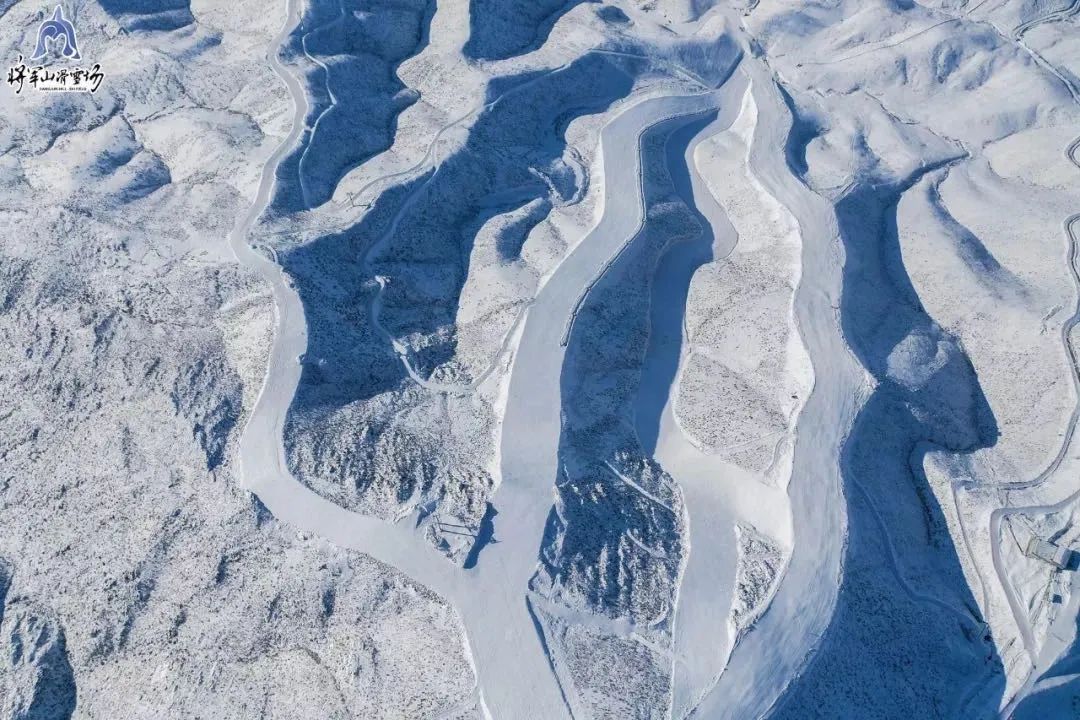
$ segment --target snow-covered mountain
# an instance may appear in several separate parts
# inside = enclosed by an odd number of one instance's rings
[[[0,46],[6,67],[0,102],[0,682],[4,718],[82,718],[1069,718],[1080,712],[1080,448],[1075,441],[1080,384],[1074,328],[1080,315],[1080,3],[1063,0],[274,0],[21,0],[0,0]],[[83,67],[96,73],[95,89],[67,86]]]

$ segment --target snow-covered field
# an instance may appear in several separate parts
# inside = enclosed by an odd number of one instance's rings
[[[71,0],[59,4],[78,35],[79,59],[49,44],[48,67],[98,63],[105,76],[97,92],[0,91],[0,690],[3,718],[58,718],[1063,718],[1080,716],[1080,336],[1080,2],[1030,0]],[[10,66],[29,59],[55,2],[0,0],[0,45]]]

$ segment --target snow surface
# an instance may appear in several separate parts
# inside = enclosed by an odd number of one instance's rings
[[[276,0],[71,0],[81,51],[107,72],[98,94],[0,91],[0,394],[0,692],[6,717],[811,718],[1074,717],[1079,706],[1080,554],[1062,571],[1023,553],[1036,536],[1080,550],[1077,321],[1080,317],[1080,3],[1063,0],[748,0]],[[33,0],[0,2],[0,47],[15,61],[53,9]]]

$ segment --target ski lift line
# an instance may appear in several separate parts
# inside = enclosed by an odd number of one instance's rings
[[[626,533],[627,538],[637,547],[650,556],[656,559],[663,559],[667,558],[667,554],[663,549],[659,549],[648,546],[636,537],[633,528],[629,528]]]
[[[444,527],[457,528],[470,529],[470,526],[464,524],[458,523],[453,523],[441,521],[436,518],[434,521],[440,528]]]
[[[478,536],[472,533],[455,530],[443,530],[440,526],[440,532],[444,534],[451,535],[474,538],[474,539]]]
[[[672,507],[656,496],[646,490],[637,483],[616,469],[610,462],[605,460],[603,464],[614,476],[645,497],[673,514],[678,515]]]

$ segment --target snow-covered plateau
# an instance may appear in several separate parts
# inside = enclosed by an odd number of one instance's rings
[[[443,719],[1080,719],[1080,0],[0,0],[0,566],[0,719]]]

